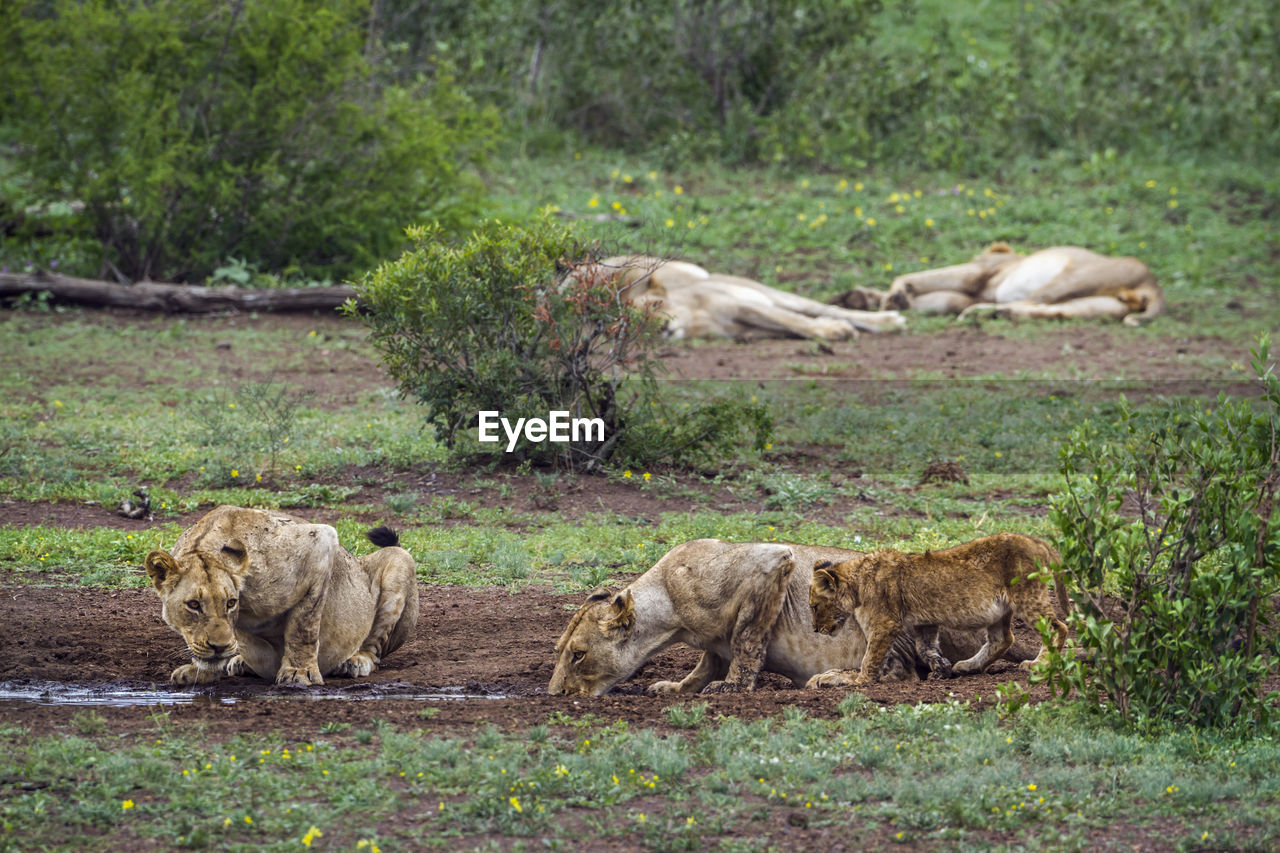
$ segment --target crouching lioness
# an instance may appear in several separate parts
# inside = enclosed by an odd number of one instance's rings
[[[818,566],[811,577],[809,595],[814,625],[819,632],[837,631],[847,622],[857,622],[866,637],[866,653],[859,673],[832,672],[821,675],[822,686],[876,682],[881,665],[899,635],[905,631],[918,644],[928,646],[940,628],[985,632],[985,641],[973,655],[954,664],[955,674],[982,672],[1012,646],[1011,620],[1015,614],[1029,625],[1042,616],[1053,626],[1055,649],[1061,649],[1068,630],[1056,615],[1046,580],[1033,574],[1061,562],[1057,551],[1040,539],[1004,532],[941,551],[914,554],[885,549],[829,566]],[[1058,597],[1064,609],[1068,602],[1059,577],[1055,574]],[[1046,647],[1034,661],[1024,663],[1024,668],[1041,662],[1048,652]]]
[[[413,635],[419,611],[414,561],[391,529],[376,528],[368,536],[381,549],[358,560],[340,546],[335,528],[276,512],[220,505],[179,536],[171,552],[156,550],[149,553],[144,564],[162,603],[162,619],[186,640],[193,662],[174,669],[170,680],[179,685],[211,683],[225,675],[255,674],[280,684],[304,686],[323,684],[323,675],[364,676],[371,673],[382,659]]]
[[[575,613],[556,645],[558,660],[547,690],[553,694],[601,695],[634,674],[650,658],[668,646],[681,642],[704,652],[695,668],[681,681],[658,681],[647,688],[651,694],[750,691],[761,669],[789,677],[797,687],[820,686],[810,681],[820,673],[858,667],[867,645],[855,619],[828,635],[815,632],[808,600],[813,565],[822,561],[842,561],[862,556],[860,552],[831,547],[770,543],[732,543],[706,538],[676,546],[632,584],[618,593],[594,592]],[[887,680],[914,680],[932,653],[902,634],[896,637],[883,668]],[[941,655],[969,657],[985,640],[985,635],[941,631]],[[1022,660],[1017,649],[1009,653],[1010,659]]]

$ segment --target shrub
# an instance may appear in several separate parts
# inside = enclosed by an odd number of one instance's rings
[[[438,439],[459,456],[475,454],[509,463],[530,462],[591,471],[612,460],[679,462],[728,450],[744,427],[755,432],[757,445],[766,442],[771,423],[762,407],[740,407],[720,401],[672,414],[662,405],[653,380],[657,363],[653,348],[663,326],[659,316],[624,302],[617,287],[594,265],[598,252],[580,243],[572,231],[545,215],[528,227],[490,222],[461,243],[450,243],[438,226],[408,229],[414,248],[370,273],[356,286],[373,342],[403,393],[422,402]],[[521,418],[548,418],[549,411],[567,411],[571,418],[599,419],[604,425],[604,436],[587,431],[567,443],[531,442],[522,437],[510,454],[501,428],[497,444],[478,442],[479,412],[494,411],[514,425]]]
[[[35,197],[76,202],[81,222],[102,243],[103,261],[132,279],[203,280],[228,257],[238,256],[264,269],[324,276],[347,276],[389,255],[402,241],[402,223],[426,216],[450,222],[470,218],[478,191],[466,165],[482,161],[494,122],[456,87],[447,65],[436,63],[432,74],[393,85],[383,82],[379,68],[366,57],[368,4],[353,0],[238,2],[215,0],[19,0],[0,11],[0,110],[17,159]]]
[[[1096,428],[1087,423],[1076,430],[1062,450],[1063,492],[1053,498],[1051,516],[1062,532],[1063,571],[1075,582],[1077,609],[1070,619],[1085,655],[1053,655],[1046,675],[1051,685],[1109,703],[1126,721],[1167,720],[1203,726],[1250,725],[1268,719],[1272,697],[1261,696],[1261,685],[1280,655],[1280,638],[1273,622],[1280,581],[1280,519],[1273,515],[1280,476],[1280,382],[1268,364],[1268,343],[1265,337],[1254,353],[1254,366],[1264,387],[1261,407],[1221,396],[1212,408],[1184,402],[1149,420],[1138,417],[1125,403],[1121,407],[1122,440],[1100,442]],[[1121,512],[1127,498],[1137,517]]]

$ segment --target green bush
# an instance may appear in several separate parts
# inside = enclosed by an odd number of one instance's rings
[[[369,59],[368,4],[352,0],[240,2],[213,0],[20,0],[0,6],[0,121],[33,198],[75,202],[81,227],[102,243],[101,271],[114,264],[128,278],[201,281],[232,255],[265,269],[321,278],[351,275],[385,258],[403,242],[403,223],[432,218],[456,224],[472,216],[479,188],[467,168],[483,161],[495,121],[460,92],[446,63],[435,63],[431,74],[389,84],[379,63]]]
[[[1274,623],[1280,586],[1280,518],[1274,512],[1280,477],[1280,382],[1269,365],[1266,338],[1255,352],[1254,366],[1264,386],[1261,406],[1220,397],[1212,408],[1184,402],[1161,416],[1138,418],[1126,404],[1121,407],[1122,440],[1105,442],[1089,423],[1077,429],[1061,451],[1065,490],[1053,499],[1051,518],[1060,527],[1063,570],[1075,582],[1077,608],[1070,620],[1084,654],[1053,655],[1046,676],[1052,685],[1109,705],[1129,722],[1165,720],[1211,727],[1250,726],[1268,719],[1278,695],[1262,696],[1260,687],[1280,659],[1280,636]]]
[[[580,243],[571,231],[547,215],[527,227],[490,222],[459,244],[450,243],[439,227],[409,228],[414,248],[368,275],[356,286],[372,340],[404,394],[422,401],[437,437],[458,456],[476,455],[507,463],[529,462],[590,471],[610,462],[681,462],[727,452],[743,429],[754,430],[758,445],[767,441],[771,424],[761,406],[742,407],[721,401],[672,413],[660,401],[653,378],[657,363],[653,348],[662,328],[661,317],[623,302],[616,286],[594,266],[595,252]],[[478,442],[479,412],[494,411],[514,425],[522,418],[547,419],[551,411],[567,411],[571,418],[601,419],[605,434],[583,434],[566,443],[531,442],[522,437],[511,453],[501,428],[498,443]],[[349,313],[359,313],[355,303],[348,303]]]

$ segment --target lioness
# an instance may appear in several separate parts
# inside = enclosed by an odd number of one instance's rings
[[[1164,293],[1145,264],[1133,257],[1109,257],[1080,247],[1062,246],[1042,250],[1023,257],[1004,243],[995,243],[968,263],[910,273],[897,277],[883,295],[861,288],[837,298],[839,304],[872,305],[930,313],[970,315],[981,312],[1028,318],[1109,317],[1120,319],[1127,325],[1136,326],[1164,312]]]
[[[661,650],[680,641],[703,651],[700,661],[681,682],[659,681],[647,687],[650,694],[751,691],[761,669],[785,675],[797,686],[812,686],[819,673],[855,667],[863,658],[866,644],[856,620],[830,635],[816,634],[807,604],[813,565],[820,561],[841,561],[860,556],[860,552],[831,547],[770,543],[738,544],[702,538],[675,547],[629,586],[618,593],[596,592],[576,611],[556,645],[558,660],[547,690],[553,694],[601,695],[626,679]],[[915,679],[923,654],[904,636],[900,636],[884,666],[886,679]],[[972,655],[985,640],[985,635],[941,631],[941,652],[954,657]],[[1018,650],[1009,656],[1021,661]]]
[[[389,528],[376,528],[367,535],[381,549],[358,560],[340,546],[335,528],[276,512],[220,505],[179,536],[171,553],[155,549],[146,556],[145,567],[161,600],[163,621],[183,636],[194,661],[172,671],[171,682],[180,685],[211,683],[226,675],[255,674],[283,685],[322,685],[324,675],[361,677],[370,674],[384,657],[412,637],[418,617],[418,595],[414,561]]]
[[[854,685],[872,682],[878,679],[879,665],[901,631],[923,635],[924,640],[941,627],[962,630],[985,629],[986,641],[974,655],[953,665],[957,674],[980,672],[1005,653],[1013,641],[1011,621],[1015,614],[1029,625],[1042,616],[1050,620],[1055,633],[1054,647],[1060,649],[1067,635],[1066,625],[1056,616],[1046,581],[1029,575],[1061,561],[1057,551],[1040,539],[1004,532],[940,551],[909,555],[888,548],[814,570],[808,592],[816,631],[835,632],[847,621],[857,621],[868,639],[861,669],[851,680]],[[850,673],[824,673],[824,687],[849,682]],[[1065,609],[1068,599],[1056,574],[1058,596]],[[1044,647],[1035,660],[1022,663],[1026,667],[1042,662],[1049,651]]]
[[[667,333],[671,338],[700,337],[727,337],[742,340],[765,337],[796,337],[838,341],[854,336],[857,330],[877,332],[904,328],[904,319],[895,311],[872,312],[848,310],[770,287],[747,278],[710,272],[695,264],[640,255],[610,257],[598,263],[595,273],[604,275],[620,287],[623,298],[636,305],[650,305],[667,319]]]

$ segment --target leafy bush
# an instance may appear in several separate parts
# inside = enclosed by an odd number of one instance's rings
[[[592,471],[612,460],[678,462],[730,449],[743,428],[754,429],[759,446],[766,442],[771,425],[763,408],[715,402],[674,414],[661,405],[653,380],[656,363],[653,347],[663,326],[659,315],[624,302],[617,287],[594,265],[595,253],[576,239],[572,231],[545,215],[529,227],[489,223],[460,244],[449,243],[439,226],[408,229],[414,248],[366,276],[357,287],[374,343],[403,393],[422,401],[437,438],[458,455],[476,454],[511,463],[527,461]],[[590,430],[565,443],[531,442],[522,436],[510,454],[502,428],[497,443],[478,442],[479,412],[492,410],[514,425],[522,418],[547,419],[551,411],[568,412],[570,418],[598,419],[604,423],[604,436]]]
[[[1085,656],[1054,655],[1046,673],[1051,686],[1107,702],[1127,721],[1162,719],[1203,726],[1251,725],[1268,719],[1275,696],[1263,697],[1259,686],[1280,659],[1280,634],[1274,621],[1280,584],[1280,516],[1273,515],[1280,482],[1280,382],[1269,364],[1267,339],[1254,351],[1254,366],[1264,386],[1260,412],[1247,401],[1220,397],[1212,409],[1185,402],[1150,420],[1136,417],[1126,404],[1121,407],[1121,424],[1127,434],[1123,441],[1103,442],[1089,423],[1077,429],[1061,452],[1065,489],[1053,499],[1052,518],[1062,531],[1063,569],[1075,584],[1078,609],[1070,618]]]
[[[368,56],[368,4],[354,0],[239,2],[212,0],[57,0],[20,0],[0,10],[0,118],[34,197],[76,203],[78,221],[102,243],[102,269],[113,265],[131,279],[203,280],[228,257],[239,256],[265,269],[342,277],[379,261],[402,243],[402,223],[428,217],[456,223],[472,216],[478,190],[466,167],[483,160],[494,122],[458,89],[446,63],[435,63],[431,74],[388,84]]]

